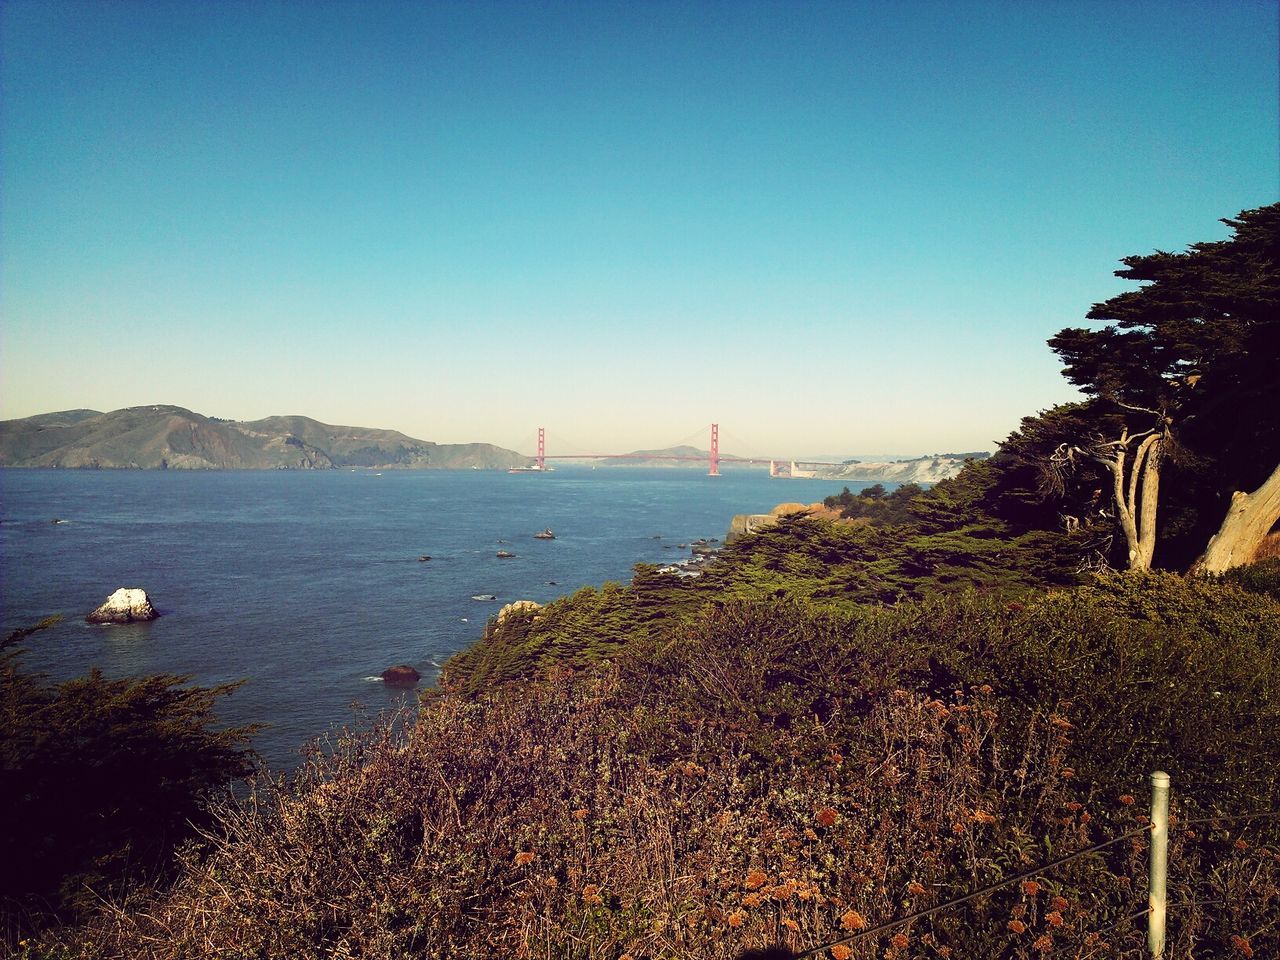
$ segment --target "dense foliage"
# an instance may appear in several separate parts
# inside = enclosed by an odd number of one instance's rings
[[[1100,579],[1088,586],[1008,600],[969,594],[841,612],[803,602],[729,600],[599,666],[496,687],[477,697],[442,691],[425,703],[412,736],[356,734],[289,783],[261,782],[251,800],[223,809],[212,858],[190,859],[178,886],[145,909],[106,914],[76,946],[82,955],[177,957],[387,957],[494,956],[722,958],[773,940],[806,949],[1030,870],[1027,881],[854,945],[853,957],[1136,956],[1143,930],[1130,919],[1145,907],[1143,801],[1151,769],[1170,770],[1176,787],[1170,956],[1227,955],[1240,943],[1261,957],[1280,949],[1280,852],[1273,821],[1180,824],[1276,808],[1280,752],[1272,732],[1280,703],[1280,609],[1271,598],[1226,583],[1156,576]],[[1035,871],[1036,865],[1136,829],[1138,836],[1055,870]]]
[[[168,873],[174,847],[193,836],[194,827],[206,821],[208,804],[223,793],[229,781],[247,776],[252,768],[246,744],[250,729],[217,729],[213,715],[214,702],[235,687],[186,687],[186,678],[162,675],[135,679],[108,679],[98,671],[58,685],[22,670],[16,647],[0,654],[0,825],[0,915],[4,924],[0,943],[53,918],[72,919],[140,879],[153,880]],[[10,640],[19,641],[33,631],[18,631]]]

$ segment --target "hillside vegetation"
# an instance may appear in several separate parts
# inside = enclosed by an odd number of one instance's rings
[[[529,463],[528,457],[488,444],[440,444],[418,440],[395,431],[325,424],[306,417],[272,417],[256,421],[236,422],[207,417],[176,406],[161,405],[128,408],[108,413],[80,410],[0,422],[0,467],[172,469],[329,469],[350,467],[436,469],[504,469]]]

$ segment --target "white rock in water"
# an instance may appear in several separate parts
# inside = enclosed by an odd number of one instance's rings
[[[158,615],[145,591],[140,588],[119,588],[98,608],[86,617],[88,623],[127,623],[154,620]]]

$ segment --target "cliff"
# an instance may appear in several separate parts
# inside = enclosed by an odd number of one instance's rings
[[[79,410],[0,422],[0,467],[176,469],[330,469],[348,467],[430,469],[502,469],[530,463],[528,457],[490,444],[441,444],[419,440],[396,431],[326,424],[303,416],[273,417],[245,423],[214,419],[177,406],[159,405],[128,408],[107,413]]]

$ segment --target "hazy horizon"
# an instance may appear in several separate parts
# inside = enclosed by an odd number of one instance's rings
[[[440,443],[487,442],[531,454],[539,425],[578,448],[611,452],[672,446],[714,421],[746,453],[886,449],[928,452],[989,450],[1027,415],[1076,396],[1044,341],[1129,285],[1112,276],[1121,257],[1226,237],[1219,219],[1278,198],[1276,8],[1269,2],[973,3],[300,4],[11,1],[0,7],[0,316],[0,418],[164,403],[235,421],[299,414],[330,423],[386,428]]]

